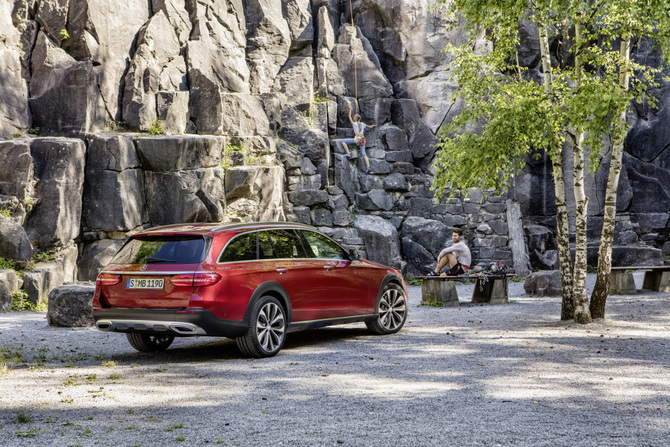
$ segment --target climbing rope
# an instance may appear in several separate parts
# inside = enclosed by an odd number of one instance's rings
[[[355,98],[356,114],[360,113],[359,112],[358,107],[357,82],[357,67],[355,49],[355,43],[354,38],[356,33],[356,29],[354,23],[354,15],[352,6],[352,2],[353,1],[349,0],[350,12],[351,21],[352,29],[352,36],[351,40],[352,54],[354,65],[354,76]]]

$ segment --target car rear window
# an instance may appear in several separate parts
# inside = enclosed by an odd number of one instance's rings
[[[113,259],[110,263],[117,264],[151,264],[156,263],[189,264],[203,262],[207,251],[208,243],[205,237],[199,236],[161,236],[159,237],[141,237],[133,238],[126,243]]]

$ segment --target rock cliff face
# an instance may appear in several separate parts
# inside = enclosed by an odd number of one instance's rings
[[[0,207],[0,237],[13,241],[11,248],[2,243],[2,256],[24,262],[35,249],[60,256],[64,280],[76,276],[69,260],[72,247],[78,247],[78,279],[92,280],[129,232],[142,227],[179,222],[259,220],[294,220],[312,224],[373,259],[405,270],[411,275],[425,274],[454,228],[463,228],[475,262],[501,261],[513,265],[507,198],[457,198],[437,203],[430,189],[437,130],[460,108],[451,102],[457,86],[449,83],[449,60],[441,50],[448,43],[460,43],[459,32],[444,32],[444,11],[423,0],[373,0],[353,3],[354,27],[348,1],[328,0],[97,0],[13,0],[0,3],[0,137]],[[640,106],[634,119],[621,183],[619,244],[667,248],[670,197],[666,107],[654,112]],[[555,265],[552,241],[553,188],[547,161],[530,161],[510,194],[522,211],[530,260],[536,268]],[[352,136],[347,106],[360,113],[364,122],[377,125],[367,132],[367,149],[372,173],[366,176],[358,148],[346,159],[339,141]],[[537,69],[536,48],[528,38],[521,53],[528,69]],[[599,173],[591,182],[592,206],[597,215],[604,180]],[[648,251],[654,262],[662,262],[660,250]],[[666,88],[656,92],[664,104]]]

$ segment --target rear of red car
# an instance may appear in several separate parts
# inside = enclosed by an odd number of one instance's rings
[[[245,328],[240,321],[223,320],[214,315],[207,305],[215,300],[207,296],[212,286],[221,281],[221,275],[207,265],[215,265],[209,254],[213,245],[221,245],[215,233],[206,232],[207,228],[194,227],[194,232],[186,231],[181,227],[149,231],[133,236],[98,276],[96,282],[96,290],[93,300],[93,312],[97,327],[102,330],[121,332],[139,332],[148,334],[237,336],[244,332]]]

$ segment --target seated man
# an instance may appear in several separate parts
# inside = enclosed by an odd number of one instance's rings
[[[431,271],[427,276],[438,276],[443,268],[448,264],[449,270],[441,275],[444,276],[452,276],[463,275],[469,270],[471,262],[471,253],[468,247],[463,241],[463,232],[459,229],[454,229],[452,233],[452,238],[453,244],[441,251],[438,257],[438,263],[435,271]]]

